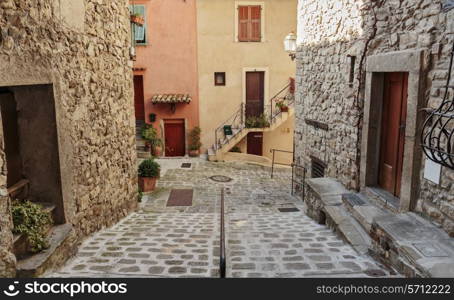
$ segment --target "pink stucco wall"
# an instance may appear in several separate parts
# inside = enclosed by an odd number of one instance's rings
[[[199,124],[197,53],[196,0],[137,0],[133,3],[146,5],[147,45],[143,46],[137,44],[136,49],[137,58],[134,64],[134,68],[147,68],[143,71],[135,71],[134,75],[143,75],[144,85],[145,111],[145,118],[147,122],[150,112],[157,114],[157,120],[152,124],[160,131],[161,119],[186,119],[186,132]],[[163,94],[172,93],[191,94],[193,101],[189,104],[178,104],[175,113],[171,112],[170,106],[161,104],[155,105],[151,104],[151,97],[155,94]]]

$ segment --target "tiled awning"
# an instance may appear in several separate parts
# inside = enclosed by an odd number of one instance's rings
[[[188,94],[157,94],[152,97],[152,103],[154,104],[158,104],[162,103],[166,104],[185,103],[190,103],[192,99],[190,95]]]

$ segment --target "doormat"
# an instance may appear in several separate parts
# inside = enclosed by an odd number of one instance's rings
[[[209,177],[212,181],[219,182],[231,182],[233,179],[229,177],[221,175],[217,175]]]
[[[279,208],[278,210],[281,212],[285,213],[288,212],[296,212],[301,211],[297,208]]]
[[[193,164],[189,163],[182,163],[181,166],[181,168],[191,168],[191,165]]]
[[[180,206],[192,206],[193,193],[193,189],[172,189],[167,202],[167,207]]]

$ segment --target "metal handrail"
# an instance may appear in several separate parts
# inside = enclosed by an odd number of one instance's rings
[[[281,165],[288,166],[292,166],[292,164],[287,164],[279,163],[275,162],[275,152],[288,153],[293,155],[295,153],[292,151],[283,150],[277,149],[270,149],[270,153],[272,153],[272,159],[271,174],[271,178],[273,178],[274,174],[274,165]]]
[[[296,183],[302,187],[302,195],[301,195],[303,203],[305,200],[305,190],[307,169],[304,166],[293,163],[292,164],[292,169],[291,188],[291,194],[294,195],[294,189]],[[303,171],[303,178],[302,182],[295,180],[295,170],[298,169],[302,169]]]
[[[225,235],[224,212],[224,188],[222,188],[221,193],[221,205],[220,226],[220,277],[225,279],[226,275],[226,266]]]
[[[246,122],[245,118],[246,106],[244,103],[241,103],[239,109],[236,110],[234,114],[230,117],[218,127],[215,130],[215,142],[213,146],[213,150],[216,151],[224,144],[228,143],[232,139],[236,137],[245,127]],[[273,103],[284,91],[289,90],[283,98],[287,102],[287,106],[291,107],[294,102],[294,94],[291,88],[293,84],[291,79],[289,83],[271,98],[269,101],[270,104],[264,107],[264,115],[268,120],[268,112],[269,116],[270,127],[274,121],[282,112],[279,110],[273,112],[273,107],[276,103]],[[224,126],[231,125],[233,129],[237,130],[231,136],[227,137],[224,133]],[[224,135],[224,139],[220,138]]]

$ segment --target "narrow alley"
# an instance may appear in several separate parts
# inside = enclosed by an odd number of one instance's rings
[[[140,210],[114,226],[94,234],[83,242],[76,256],[59,271],[47,276],[58,277],[219,277],[220,231],[220,205],[221,189],[225,189],[226,277],[354,277],[389,276],[388,272],[377,264],[372,258],[357,254],[353,248],[341,240],[328,228],[316,223],[304,214],[302,199],[291,196],[289,183],[291,174],[290,170],[280,169],[271,180],[269,171],[262,167],[241,163],[213,163],[197,159],[170,159],[159,161],[163,166],[163,174],[156,191],[143,199]],[[193,198],[190,206],[169,206],[168,199],[173,190],[192,190]],[[182,163],[190,163],[189,168],[181,168]]]

